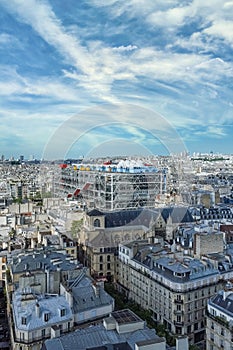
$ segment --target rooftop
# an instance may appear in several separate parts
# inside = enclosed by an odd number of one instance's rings
[[[46,327],[49,325],[55,325],[60,322],[64,322],[72,319],[72,313],[69,305],[64,296],[52,295],[45,295],[34,293],[29,289],[23,291],[17,290],[13,295],[13,312],[14,322],[17,329],[29,331]],[[61,315],[61,310],[64,310],[62,314]]]
[[[151,344],[152,340],[157,344],[161,338],[159,338],[156,334],[154,329],[149,329],[145,326],[141,329],[135,329],[134,327],[126,333],[120,333],[113,329],[112,328],[108,330],[102,325],[99,325],[77,330],[76,331],[61,337],[45,341],[44,348],[46,350],[65,350],[74,349],[78,350],[95,349],[112,349],[131,350],[135,349],[135,344],[145,341]],[[118,319],[121,324],[125,324],[137,322],[142,322],[142,320],[128,310],[123,310],[112,313],[111,320]]]
[[[123,310],[116,311],[111,313],[112,316],[116,321],[119,324],[124,324],[137,322],[141,322],[142,320],[134,313],[131,310],[127,309],[125,309]]]

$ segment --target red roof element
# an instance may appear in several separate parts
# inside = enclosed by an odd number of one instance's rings
[[[63,169],[67,168],[68,165],[66,164],[59,164],[59,166],[62,170]]]
[[[78,196],[81,190],[78,188],[77,188],[74,193],[74,196]]]
[[[69,193],[67,196],[67,198],[71,198],[72,196],[73,195]]]
[[[90,186],[92,184],[87,182],[84,186],[82,190],[85,191],[83,190],[87,190]]]
[[[107,161],[102,164],[107,165],[113,164],[112,163],[112,161]]]

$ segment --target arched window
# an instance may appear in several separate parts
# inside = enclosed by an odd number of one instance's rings
[[[94,227],[100,227],[100,220],[98,218],[94,220]]]

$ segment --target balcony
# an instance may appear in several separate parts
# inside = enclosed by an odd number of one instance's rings
[[[175,299],[174,302],[174,303],[179,304],[183,304],[184,302],[182,299],[178,300],[179,299]]]
[[[50,339],[51,337],[51,335],[47,335],[45,336],[35,337],[32,339],[21,339],[17,337],[15,337],[14,341],[16,342],[14,343],[25,344],[29,344],[40,343],[46,340],[46,339]]]
[[[174,320],[174,325],[179,327],[183,327],[184,326],[184,322],[180,321],[181,322],[175,321]]]
[[[177,315],[183,315],[184,314],[184,310],[174,310],[174,314]]]

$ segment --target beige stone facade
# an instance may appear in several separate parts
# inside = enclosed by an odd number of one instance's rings
[[[175,335],[188,335],[190,344],[196,344],[203,343],[205,339],[205,320],[207,300],[222,288],[222,282],[217,271],[214,272],[213,267],[209,268],[203,263],[197,264],[198,267],[196,273],[193,268],[193,276],[189,278],[190,272],[190,268],[184,257],[175,253],[167,253],[167,264],[163,264],[165,251],[158,248],[155,254],[151,248],[146,251],[145,246],[140,248],[140,242],[137,247],[130,244],[120,245],[118,266],[117,285],[120,290],[125,293],[128,298],[131,299],[147,310],[151,310],[153,317],[156,322],[164,324],[169,331]],[[132,257],[140,256],[134,251],[144,251],[145,255],[141,257],[142,263]]]

